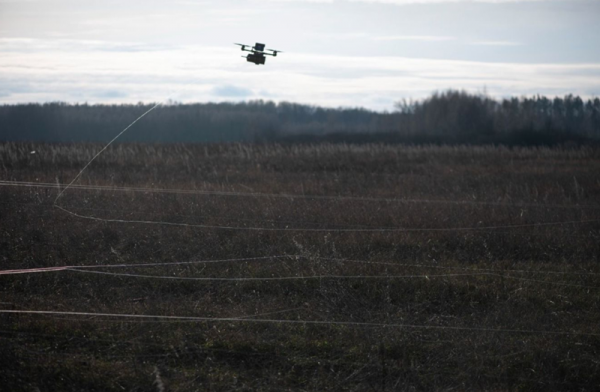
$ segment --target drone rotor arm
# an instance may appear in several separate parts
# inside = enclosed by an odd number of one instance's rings
[[[238,43],[233,43],[236,45],[241,46],[241,50],[251,53],[241,57],[246,59],[247,61],[255,63],[257,65],[261,64],[265,64],[265,56],[271,56],[275,57],[278,53],[282,52],[278,50],[268,49],[263,48],[266,45],[258,43],[254,46]]]
[[[266,53],[266,52],[264,53],[270,55],[274,57],[277,56],[278,53],[283,53],[283,52],[279,50],[269,49],[265,49],[274,53]]]
[[[237,43],[233,43],[236,45],[241,46],[241,50],[244,51],[252,51],[245,48],[250,47],[250,45],[243,44]]]

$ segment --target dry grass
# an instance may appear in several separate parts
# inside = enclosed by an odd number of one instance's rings
[[[584,335],[598,333],[600,293],[599,256],[600,222],[481,230],[369,232],[340,232],[335,229],[411,228],[416,229],[474,228],[600,219],[600,153],[594,149],[512,149],[488,147],[430,147],[318,145],[314,146],[244,145],[121,145],[110,149],[94,163],[77,184],[235,192],[229,195],[69,189],[59,203],[75,213],[105,219],[140,220],[287,230],[234,230],[107,222],[77,218],[52,207],[57,189],[0,186],[0,258],[3,269],[74,265],[187,261],[282,255],[302,256],[269,260],[119,269],[110,272],[163,276],[233,278],[333,275],[371,276],[428,275],[420,278],[330,278],[283,281],[186,281],[89,274],[73,271],[0,277],[2,308],[188,316],[373,323],[449,327],[444,329],[238,322],[183,322],[67,316],[0,315],[1,376],[6,390],[132,390],[136,391],[251,390],[591,390],[600,385],[599,336]],[[68,183],[100,147],[95,145],[8,144],[0,144],[0,166],[3,180]],[[494,269],[493,275],[435,276],[471,273]],[[294,194],[289,197],[250,195],[257,193]],[[315,198],[307,196],[351,196],[355,198]],[[526,330],[540,333],[500,332],[496,330]],[[573,332],[568,335],[545,334],[558,331]]]

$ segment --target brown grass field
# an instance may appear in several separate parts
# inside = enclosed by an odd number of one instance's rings
[[[118,144],[104,152],[55,203],[60,187],[64,190],[102,145],[0,144],[0,270],[70,266],[59,271],[0,275],[0,391],[374,391],[485,390],[494,391],[599,390],[600,376],[600,150],[591,148],[511,149],[500,147],[421,147],[373,145],[162,145]],[[14,311],[50,311],[55,313],[33,314]]]

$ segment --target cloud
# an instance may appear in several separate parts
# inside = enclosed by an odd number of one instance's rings
[[[71,102],[112,103],[161,102],[170,99],[180,102],[202,102],[228,100],[266,99],[307,103],[335,107],[341,106],[352,107],[361,106],[377,110],[391,110],[394,102],[404,98],[423,98],[433,91],[451,88],[481,92],[485,87],[492,96],[513,96],[537,94],[562,95],[570,93],[584,95],[600,95],[600,63],[564,64],[540,64],[480,62],[383,56],[341,56],[310,53],[285,53],[263,66],[249,64],[239,57],[239,51],[234,47],[213,47],[191,46],[149,51],[121,51],[97,50],[83,42],[71,42],[82,50],[74,51],[53,49],[62,44],[48,40],[25,40],[20,42],[24,51],[3,51],[0,57],[0,103],[62,101]]]
[[[228,85],[224,85],[222,86],[218,86],[212,89],[212,93],[216,96],[221,97],[244,98],[252,96],[253,94],[252,90],[245,88],[236,86]]]
[[[213,4],[213,1],[207,0],[178,0],[173,2],[173,3],[181,5],[190,5],[194,6],[203,5],[201,6],[209,5]]]
[[[354,3],[375,3],[397,5],[430,4],[442,4],[465,3],[483,3],[498,4],[511,3],[555,2],[561,0],[262,0],[264,1],[280,3],[291,3],[295,2],[316,3],[341,3],[345,2]],[[572,1],[579,1],[577,0],[569,0]]]
[[[0,38],[0,52],[33,52],[56,51],[67,51],[71,52],[92,51],[129,52],[164,51],[176,48],[174,45],[156,44],[149,44],[137,42],[115,42],[99,40],[54,39],[16,38]]]
[[[511,41],[475,41],[470,43],[471,45],[482,46],[521,46],[524,44],[523,43]]]
[[[464,3],[490,3],[494,4],[509,3],[536,2],[551,2],[557,0],[344,0],[351,2],[379,3],[390,4],[402,5],[409,4],[441,4]]]
[[[380,41],[431,41],[429,42],[446,41],[455,40],[457,37],[445,36],[432,36],[410,35],[401,35],[399,36],[381,36],[373,37],[373,40]]]
[[[104,99],[125,98],[128,96],[127,93],[121,91],[115,90],[104,90],[102,91],[98,91],[94,93],[94,96],[98,98]]]

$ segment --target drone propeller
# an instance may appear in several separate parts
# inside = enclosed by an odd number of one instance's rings
[[[265,49],[274,53],[265,53],[267,54],[272,55],[270,56],[276,57],[278,53],[283,53],[282,51],[271,49]]]
[[[278,53],[282,53],[282,51],[271,49],[264,49],[265,45],[261,43],[257,43],[253,46],[239,43],[233,43],[236,45],[241,46],[241,50],[247,52],[252,53],[245,56],[240,56],[245,59],[246,57],[247,61],[255,63],[257,65],[261,64],[265,64],[266,59],[265,56],[271,56],[275,57]]]

